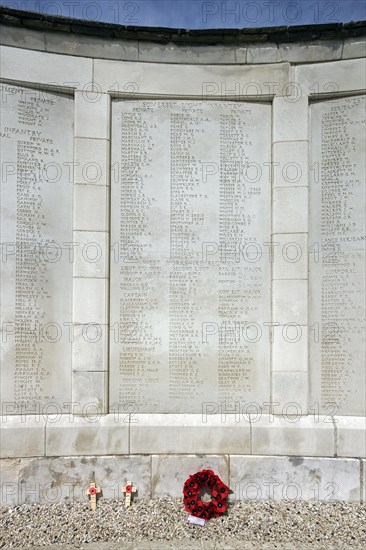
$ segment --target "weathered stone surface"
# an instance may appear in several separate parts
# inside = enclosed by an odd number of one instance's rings
[[[49,31],[45,33],[46,49],[49,52],[89,57],[130,61],[136,61],[138,58],[138,42],[133,40],[125,41],[112,39],[105,37],[98,38],[81,34],[78,35],[55,32],[55,33]]]
[[[53,415],[48,417],[46,429],[46,456],[64,456],[122,454],[127,454],[129,447],[128,437],[129,429],[129,415],[124,413],[104,416],[101,417],[93,403],[85,405],[82,416],[62,415]]]
[[[198,456],[176,456],[152,455],[152,498],[165,497],[181,497],[184,483],[189,476],[203,469],[211,469],[227,484],[229,481],[229,461],[227,455],[202,457]]]
[[[327,41],[314,41],[310,43],[295,43],[279,44],[279,59],[283,61],[287,61],[295,63],[316,62],[334,60],[340,59],[342,54],[342,40],[334,41],[329,40]]]
[[[172,63],[199,64],[234,64],[238,62],[245,63],[246,53],[245,48],[238,48],[234,46],[208,46],[206,45],[198,46],[176,45],[171,43],[167,44],[161,44],[145,42],[140,41],[139,46],[139,61],[145,62]]]
[[[337,456],[344,457],[366,457],[366,421],[365,417],[343,416],[336,416],[335,420],[336,424],[337,444]]]
[[[97,412],[101,414],[107,414],[107,372],[81,372],[73,371],[73,401],[79,404],[74,406],[74,414],[85,414],[85,410],[90,406],[92,412]]]
[[[358,58],[364,58],[366,55],[366,39],[362,37],[357,38],[351,38],[344,41],[342,57],[343,59]]]
[[[52,54],[47,52],[41,52],[19,48],[14,48],[5,46],[1,46],[0,50],[1,60],[1,78],[16,81],[20,80],[27,83],[49,85],[60,87],[69,90],[73,88],[81,89],[92,82],[93,74],[93,60],[81,57],[77,58],[72,56]]]
[[[123,499],[123,487],[127,481],[132,480],[139,488],[135,498],[149,498],[151,493],[150,482],[150,457],[136,456],[97,456],[46,458],[41,460],[35,459],[22,459],[20,466],[19,480],[20,503],[36,501],[42,503],[87,501],[86,491],[89,487],[89,483],[94,482],[102,489],[101,497],[109,499]]]
[[[272,45],[265,44],[261,45],[248,44],[247,55],[247,63],[251,64],[274,63],[279,61],[278,48],[276,44]]]
[[[331,419],[326,417],[300,416],[301,412],[296,405],[289,403],[281,411],[277,408],[277,412],[281,416],[274,416],[265,414],[252,418],[252,453],[263,455],[320,456],[334,456],[335,452],[334,437],[334,427]]]
[[[304,415],[308,414],[308,373],[304,371],[302,372],[294,372],[297,366],[296,361],[293,365],[293,372],[273,372],[272,377],[273,401],[275,404],[275,410],[282,410],[290,403],[295,403],[298,412]]]
[[[74,325],[73,357],[73,369],[76,371],[106,371],[108,365],[107,356],[109,332],[109,328],[107,325],[95,324],[88,324],[84,325]]]
[[[45,452],[45,420],[41,414],[32,415],[26,414],[19,416],[6,416],[1,417],[0,431],[1,441],[0,450],[1,458],[8,458],[40,456],[44,456]]]
[[[19,475],[20,467],[20,459],[0,459],[0,506],[13,506],[17,505],[19,501],[18,486]]]
[[[139,454],[143,453],[160,454],[178,453],[187,454],[211,454],[232,452],[241,453],[240,449],[246,449],[246,453],[250,452],[250,427],[249,418],[239,413],[234,416],[229,409],[226,415],[224,405],[222,414],[209,414],[214,410],[220,410],[217,403],[207,404],[204,414],[179,414],[175,415],[151,414],[147,415],[133,414],[131,418],[130,433],[130,452]]]
[[[45,33],[41,31],[37,31],[29,29],[25,29],[20,27],[14,27],[6,25],[0,25],[0,43],[4,45],[20,48],[26,48],[43,51],[46,49],[45,44]]]
[[[328,500],[340,500],[350,502],[360,502],[360,470],[359,461],[350,459],[277,457],[250,457],[232,456],[230,460],[230,484],[236,499],[243,500],[259,499],[266,500],[294,500],[301,499],[309,501]]]

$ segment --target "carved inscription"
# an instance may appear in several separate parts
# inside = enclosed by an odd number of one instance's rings
[[[38,412],[52,402],[63,403],[71,399],[71,340],[69,333],[72,316],[72,258],[70,254],[72,235],[73,190],[71,165],[73,158],[73,116],[74,104],[72,98],[57,94],[1,84],[1,145],[2,167],[1,194],[1,311],[2,362],[1,393],[5,413]]]
[[[312,160],[310,218],[311,244],[310,256],[311,330],[310,362],[311,370],[311,401],[319,403],[321,410],[330,414],[365,415],[365,209],[365,96],[358,96],[317,103],[311,106],[311,152]]]
[[[269,399],[269,339],[265,324],[270,318],[270,265],[265,245],[270,239],[270,162],[271,106],[264,104],[224,102],[160,101],[114,101],[112,122],[111,327],[111,408],[117,404],[132,412],[201,412],[203,404],[209,402],[223,404],[233,411],[235,406],[250,402],[262,403]]]

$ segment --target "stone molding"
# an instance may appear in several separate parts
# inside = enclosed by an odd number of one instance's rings
[[[366,444],[364,436],[365,419],[361,417],[341,416],[317,416],[273,415],[266,412],[255,414],[247,414],[240,411],[236,414],[223,412],[220,414],[129,414],[118,412],[113,414],[89,416],[65,415],[26,415],[1,417],[1,458],[11,458],[73,456],[95,455],[154,454],[194,454],[270,455],[366,458]]]

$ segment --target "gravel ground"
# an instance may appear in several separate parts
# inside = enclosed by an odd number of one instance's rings
[[[54,545],[49,550],[83,549],[88,550],[138,549],[161,550],[173,548],[177,550],[202,549],[208,550],[219,548],[223,550],[238,549],[287,549],[291,550],[365,548],[366,540],[366,505],[337,502],[306,502],[302,501],[274,502],[250,501],[229,503],[228,513],[220,518],[207,521],[205,528],[186,524],[188,514],[184,511],[181,499],[161,499],[136,501],[130,509],[125,509],[121,501],[105,500],[101,499],[95,512],[90,511],[87,503],[34,505],[28,504],[10,508],[6,507],[0,508],[0,548],[21,548],[28,547]]]

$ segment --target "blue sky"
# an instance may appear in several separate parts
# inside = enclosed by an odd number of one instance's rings
[[[0,0],[0,5],[26,10],[31,10],[51,14],[90,20],[97,20],[125,25],[172,27],[191,29],[256,27],[280,25],[296,25],[354,21],[366,19],[366,0],[220,0],[57,0]]]

